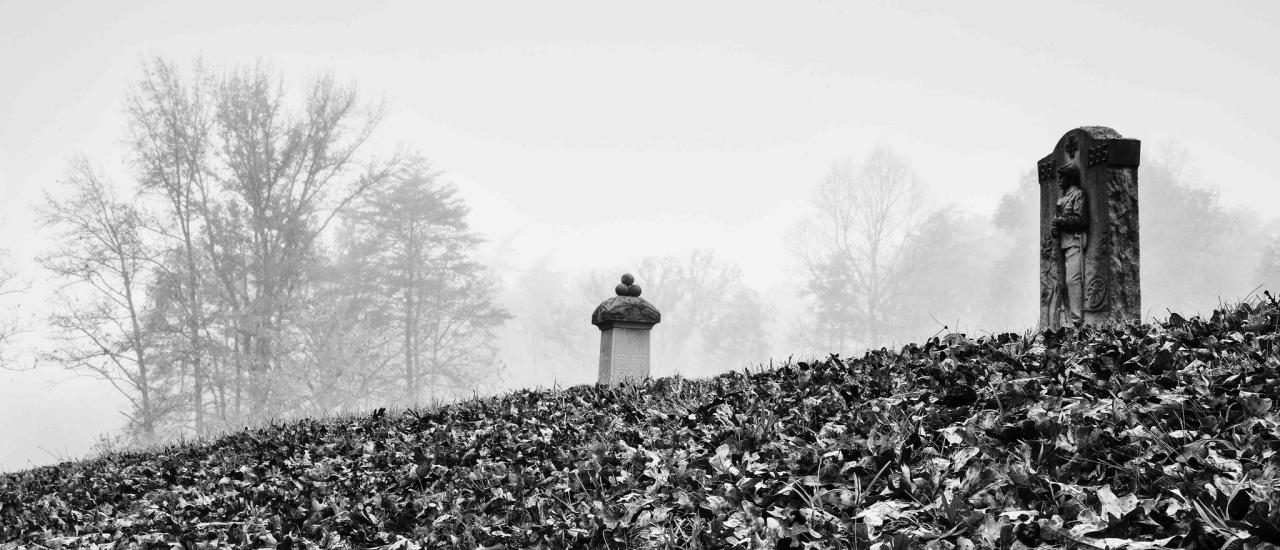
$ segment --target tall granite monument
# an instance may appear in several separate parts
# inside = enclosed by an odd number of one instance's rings
[[[1099,126],[1087,126],[1070,130],[1059,139],[1052,153],[1038,162],[1040,194],[1040,327],[1047,328],[1085,324],[1096,325],[1140,320],[1138,186],[1139,140],[1124,138],[1113,129]]]
[[[591,322],[601,330],[601,341],[598,384],[615,385],[625,380],[642,380],[650,375],[650,333],[654,325],[660,322],[661,314],[651,303],[639,297],[642,289],[635,282],[634,277],[630,273],[622,275],[621,282],[614,288],[617,295],[602,302],[593,312]]]

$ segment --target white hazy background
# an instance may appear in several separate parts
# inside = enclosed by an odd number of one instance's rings
[[[745,282],[778,308],[773,354],[785,358],[787,329],[801,275],[785,246],[786,229],[805,214],[813,187],[840,159],[859,158],[884,143],[911,162],[931,200],[986,218],[1066,130],[1101,123],[1144,142],[1144,156],[1168,143],[1190,152],[1189,166],[1220,193],[1222,203],[1274,218],[1280,190],[1273,159],[1280,149],[1280,4],[1269,2],[925,2],[647,3],[481,2],[308,2],[0,2],[0,249],[7,249],[33,289],[9,312],[35,327],[43,316],[47,288],[33,259],[50,244],[33,213],[45,192],[66,174],[69,160],[80,152],[117,180],[127,180],[124,99],[145,58],[159,54],[185,68],[199,56],[212,68],[230,68],[265,61],[296,81],[327,72],[356,85],[365,98],[384,96],[390,106],[373,148],[406,144],[424,153],[471,207],[471,226],[488,239],[481,258],[503,279],[545,257],[557,272],[576,273],[650,256],[681,256],[696,248],[713,249],[719,259],[741,266]],[[31,371],[0,371],[0,472],[82,456],[101,434],[120,428],[122,401],[108,385],[41,364]],[[546,373],[508,371],[507,387],[547,384]],[[28,336],[16,352],[30,366],[37,341]],[[568,384],[594,381],[593,371],[570,375]],[[610,295],[614,279],[600,280],[601,300]]]

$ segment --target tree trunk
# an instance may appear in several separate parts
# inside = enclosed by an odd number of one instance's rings
[[[412,404],[416,393],[413,337],[414,329],[413,314],[414,310],[412,292],[412,288],[405,288],[404,299],[405,306],[404,331],[404,356],[406,387],[406,405]]]
[[[138,316],[138,309],[134,299],[132,287],[133,281],[131,277],[127,275],[128,271],[126,261],[122,256],[120,260],[121,274],[126,274],[123,278],[126,304],[129,312],[134,352],[139,372],[139,388],[142,411],[142,421],[144,434],[149,438],[154,437],[154,412],[151,402],[146,359],[143,344],[141,327]]]

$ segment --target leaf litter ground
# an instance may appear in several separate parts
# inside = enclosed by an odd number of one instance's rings
[[[1276,548],[1280,543],[1280,418],[1274,405],[1280,391],[1276,302],[1259,302],[1220,310],[1208,319],[1172,316],[1162,323],[978,338],[953,335],[889,351],[695,380],[666,378],[612,388],[583,386],[562,390],[524,391],[435,408],[343,419],[307,420],[241,431],[206,443],[174,445],[156,452],[120,453],[0,476],[0,549],[52,547],[186,548],[728,548]]]

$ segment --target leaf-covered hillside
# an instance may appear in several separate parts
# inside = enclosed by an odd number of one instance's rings
[[[1280,387],[1275,342],[1279,308],[1271,301],[1187,321],[1175,315],[1167,323],[1042,334],[1030,340],[1011,333],[974,340],[955,335],[900,349],[694,381],[670,378],[612,389],[584,386],[554,391],[524,391],[427,410],[326,421],[308,420],[244,431],[207,443],[41,468],[0,476],[0,548],[104,545],[117,547],[556,548],[907,548],[1042,547],[1065,548],[1273,548],[1280,543],[1280,417],[1272,406]]]

